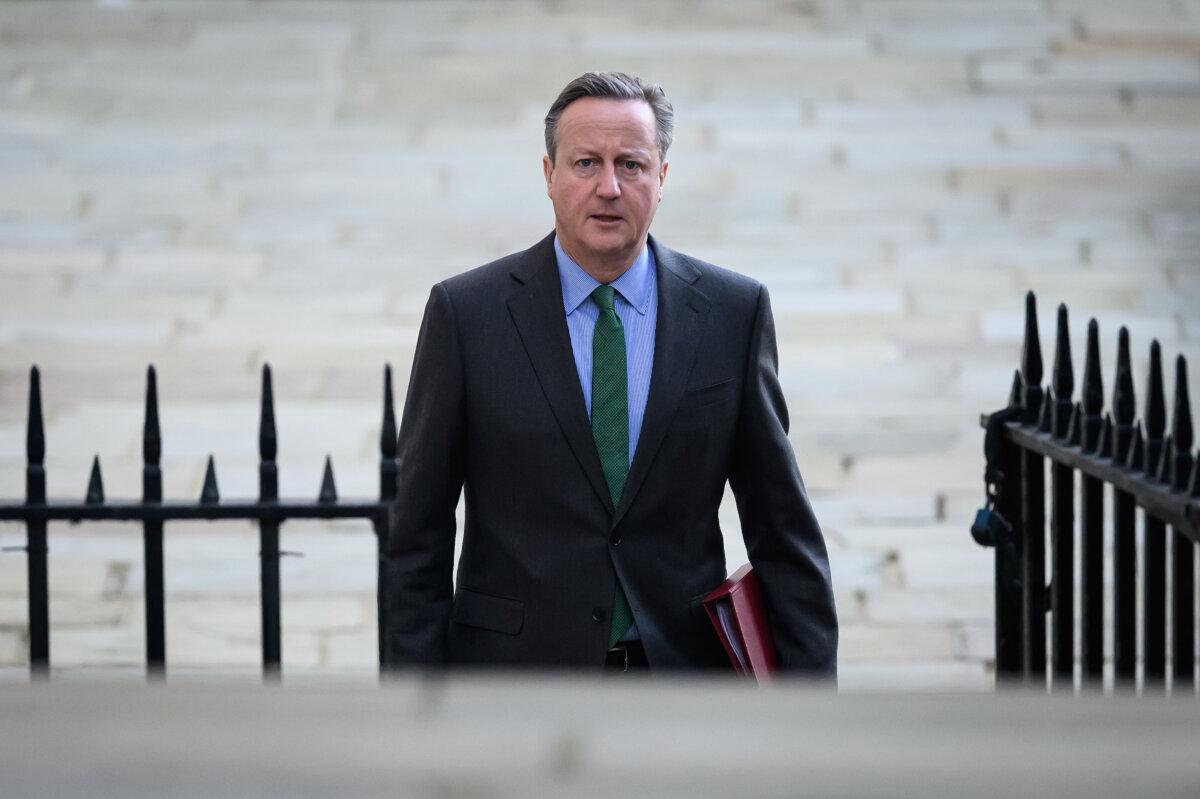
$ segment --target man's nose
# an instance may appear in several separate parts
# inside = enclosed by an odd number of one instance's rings
[[[614,199],[620,196],[620,188],[616,173],[615,164],[606,164],[602,166],[597,182],[596,193],[599,197],[607,199]]]

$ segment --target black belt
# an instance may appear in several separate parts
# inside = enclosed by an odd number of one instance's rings
[[[605,667],[606,671],[612,671],[621,673],[648,669],[648,663],[643,645],[640,640],[620,641],[609,649],[606,656]]]

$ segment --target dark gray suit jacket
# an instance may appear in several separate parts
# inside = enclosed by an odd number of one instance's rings
[[[727,575],[718,512],[727,479],[735,492],[747,550],[762,587],[782,667],[831,676],[836,668],[837,628],[826,550],[787,437],[788,416],[778,378],[774,328],[766,289],[752,280],[650,242],[657,264],[659,306],[652,377],[644,421],[619,507],[613,507],[593,440],[568,336],[552,237],[532,247],[433,286],[419,335],[400,431],[398,494],[380,568],[386,656],[392,664],[468,664],[600,667],[604,660],[616,577],[621,576],[652,670],[729,667],[699,601]],[[452,586],[456,503],[465,485],[466,513],[456,588]]]

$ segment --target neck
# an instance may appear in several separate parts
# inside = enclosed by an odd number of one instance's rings
[[[616,280],[629,270],[647,244],[644,238],[631,253],[627,252],[609,256],[601,256],[581,257],[574,246],[567,243],[559,232],[555,233],[564,252],[592,278],[603,284],[609,284]]]

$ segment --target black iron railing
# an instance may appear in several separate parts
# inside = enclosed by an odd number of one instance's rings
[[[280,526],[287,519],[363,518],[372,522],[378,543],[386,533],[390,505],[395,496],[397,439],[390,366],[385,366],[380,454],[380,491],[378,499],[340,499],[337,495],[331,462],[327,455],[319,496],[314,500],[282,499],[278,496],[277,442],[270,366],[263,366],[259,446],[259,498],[229,501],[220,499],[214,462],[210,455],[199,501],[163,500],[161,452],[156,376],[153,366],[148,368],[143,437],[143,490],[141,499],[112,501],[105,499],[99,457],[94,460],[84,501],[46,499],[45,442],[39,372],[36,366],[31,370],[27,435],[26,497],[24,501],[0,501],[0,520],[26,523],[30,668],[34,677],[46,677],[50,666],[47,537],[49,521],[135,520],[143,524],[146,624],[146,656],[148,676],[161,678],[166,668],[163,550],[164,523],[174,520],[193,519],[216,520],[241,519],[258,521],[260,540],[260,596],[262,627],[262,660],[265,679],[278,678],[281,666],[280,593]],[[383,607],[379,606],[379,631],[383,630]],[[379,646],[381,667],[385,648]]]
[[[1177,357],[1171,425],[1168,433],[1161,350],[1157,341],[1151,343],[1147,397],[1141,421],[1137,419],[1128,330],[1120,328],[1114,388],[1109,412],[1104,413],[1098,325],[1090,320],[1080,399],[1073,402],[1074,378],[1065,305],[1058,308],[1055,358],[1048,392],[1041,387],[1043,372],[1034,294],[1027,294],[1024,351],[1006,409],[984,416],[988,502],[971,530],[978,543],[995,547],[996,664],[998,683],[1019,681],[1056,690],[1140,689],[1145,693],[1196,693],[1195,608],[1195,551],[1200,538],[1200,467],[1192,453],[1193,435],[1185,358]],[[1049,579],[1047,585],[1046,464],[1050,462]],[[1075,522],[1076,472],[1080,474],[1078,530]],[[1111,670],[1106,674],[1105,641],[1112,642]],[[1078,564],[1080,606],[1076,610],[1074,576]],[[1111,584],[1105,582],[1105,562],[1111,554]],[[1111,524],[1105,524],[1106,509],[1111,509]]]

